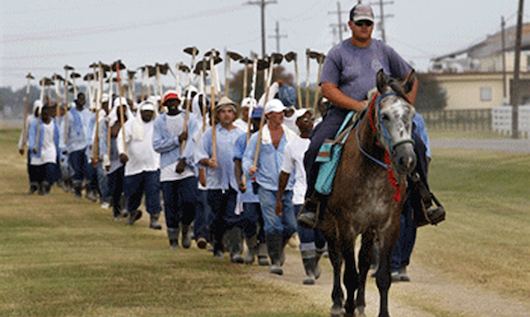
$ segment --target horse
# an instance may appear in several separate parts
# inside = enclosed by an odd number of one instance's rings
[[[389,77],[381,69],[376,76],[377,89],[368,107],[362,112],[354,128],[347,137],[333,183],[333,189],[325,206],[326,210],[319,225],[328,242],[329,257],[333,267],[333,280],[331,316],[364,316],[365,302],[365,286],[374,244],[378,247],[380,260],[376,275],[376,282],[380,297],[379,317],[389,316],[388,305],[388,292],[391,282],[390,266],[392,249],[399,236],[400,214],[402,210],[406,191],[406,176],[414,170],[416,159],[412,137],[412,121],[415,111],[406,96],[412,89],[415,78],[413,71],[402,81]],[[355,261],[355,239],[361,234],[361,245],[358,256],[359,266],[358,272]],[[345,303],[341,282],[341,271],[344,262],[343,281],[348,294]],[[356,290],[358,295],[354,300]]]

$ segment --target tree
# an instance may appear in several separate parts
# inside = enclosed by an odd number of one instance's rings
[[[419,86],[418,93],[415,106],[418,111],[428,111],[443,110],[447,105],[447,98],[446,91],[441,87],[439,83],[431,74],[425,73],[421,74],[417,73],[417,78],[419,81]]]

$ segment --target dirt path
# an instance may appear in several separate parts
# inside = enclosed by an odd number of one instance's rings
[[[530,316],[530,305],[511,298],[506,298],[496,293],[482,289],[476,286],[464,284],[454,280],[449,276],[441,274],[418,264],[412,263],[409,270],[409,274],[413,281],[409,283],[395,283],[390,290],[390,311],[393,316],[421,317],[440,316],[504,316],[508,317],[525,316]],[[297,252],[292,249],[288,253],[287,260],[284,267],[284,275],[280,277],[271,274],[265,269],[255,276],[256,279],[270,281],[275,285],[297,293],[304,297],[311,298],[314,303],[328,309],[331,305],[331,296],[332,280],[331,267],[328,259],[323,259],[323,274],[315,286],[305,286],[301,284],[304,274],[301,259]],[[377,316],[378,310],[378,294],[374,279],[368,280],[366,316]]]
[[[507,139],[434,139],[430,141],[433,148],[457,148],[464,149],[487,150],[518,153],[530,153],[530,140],[524,139],[517,140]]]

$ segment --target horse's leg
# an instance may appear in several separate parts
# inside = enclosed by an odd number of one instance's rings
[[[364,311],[366,306],[365,297],[365,291],[367,275],[371,264],[372,256],[373,245],[374,241],[372,232],[367,232],[362,235],[362,242],[361,247],[359,253],[359,285],[357,293],[356,302],[357,316],[365,316]]]
[[[341,279],[342,255],[337,247],[337,243],[335,238],[331,239],[328,238],[328,250],[329,258],[333,267],[333,281],[332,298],[333,304],[331,310],[331,317],[338,317],[342,316],[343,298],[343,292],[341,284]]]
[[[355,256],[354,239],[347,239],[343,242],[342,253],[344,260],[345,266],[343,279],[347,292],[347,296],[344,308],[345,308],[345,317],[354,317],[355,307],[355,292],[359,285],[359,279],[355,262]]]
[[[399,234],[399,222],[390,226],[390,228],[385,231],[380,233],[380,239],[381,243],[380,248],[380,258],[379,267],[376,274],[376,283],[379,291],[380,299],[380,304],[379,317],[389,317],[388,304],[388,293],[391,283],[391,252]]]

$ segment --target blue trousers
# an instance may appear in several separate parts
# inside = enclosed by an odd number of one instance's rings
[[[121,205],[120,203],[123,191],[124,171],[124,166],[122,166],[111,173],[107,175],[108,185],[110,193],[111,193],[113,210],[115,217],[121,209]]]
[[[160,172],[158,171],[145,171],[135,175],[125,176],[124,181],[124,192],[126,200],[126,209],[129,211],[133,211],[138,209],[141,203],[142,197],[145,193],[145,204],[147,212],[152,215],[157,215],[161,212],[160,195]]]
[[[242,226],[242,218],[240,215],[236,215],[235,212],[237,201],[237,191],[231,188],[227,190],[208,190],[208,202],[213,214],[213,220],[211,224],[211,233],[215,248],[221,251],[224,232],[236,226]]]
[[[196,207],[196,212],[194,222],[194,235],[195,239],[202,238],[209,240],[210,225],[213,217],[212,212],[207,199],[208,195],[208,191],[198,189],[198,197]]]
[[[292,202],[292,191],[285,191],[282,199],[283,207],[283,211],[282,216],[277,216],[275,213],[276,191],[267,190],[260,186],[258,190],[258,195],[264,221],[264,228],[266,236],[281,235],[285,239],[289,238],[297,231],[297,223]]]
[[[394,247],[392,253],[391,263],[391,267],[392,271],[396,271],[403,267],[408,266],[410,262],[411,255],[415,244],[417,228],[413,218],[413,208],[411,207],[410,200],[407,200],[404,205],[404,209],[400,216],[400,233],[399,238]]]
[[[319,152],[321,146],[326,139],[331,139],[335,138],[336,134],[344,120],[347,113],[347,111],[339,109],[335,107],[331,107],[326,114],[322,122],[315,127],[310,138],[311,142],[304,156],[304,165],[307,177],[307,188],[306,197],[310,197],[314,191],[315,184],[318,174],[320,164],[314,162]]]
[[[68,154],[68,160],[69,164],[73,171],[72,179],[75,185],[81,185],[84,179],[88,179],[88,175],[87,166],[88,165],[86,155],[86,149],[81,150],[72,152]]]
[[[316,229],[309,228],[302,226],[298,226],[297,231],[301,242],[300,246],[300,250],[303,251],[320,250],[324,250],[326,246],[326,241],[324,236],[320,230]],[[294,205],[295,214],[298,215],[303,205]]]
[[[245,237],[249,238],[257,234],[258,236],[258,241],[265,242],[264,231],[264,223],[260,203],[243,203],[243,212],[242,216],[243,232]]]
[[[91,164],[87,162],[86,166],[87,184],[87,190],[92,191],[96,191],[98,188],[98,179],[97,168],[95,167]]]
[[[30,166],[33,171],[33,182],[42,183],[42,182],[46,182],[50,185],[52,185],[57,179],[56,180],[57,174],[57,165],[54,163],[45,163],[47,164],[37,165],[30,165]]]
[[[161,182],[164,204],[164,209],[167,229],[178,229],[180,222],[184,225],[190,225],[193,221],[195,217],[195,212],[197,199],[198,185],[197,177],[191,176],[180,180]]]

